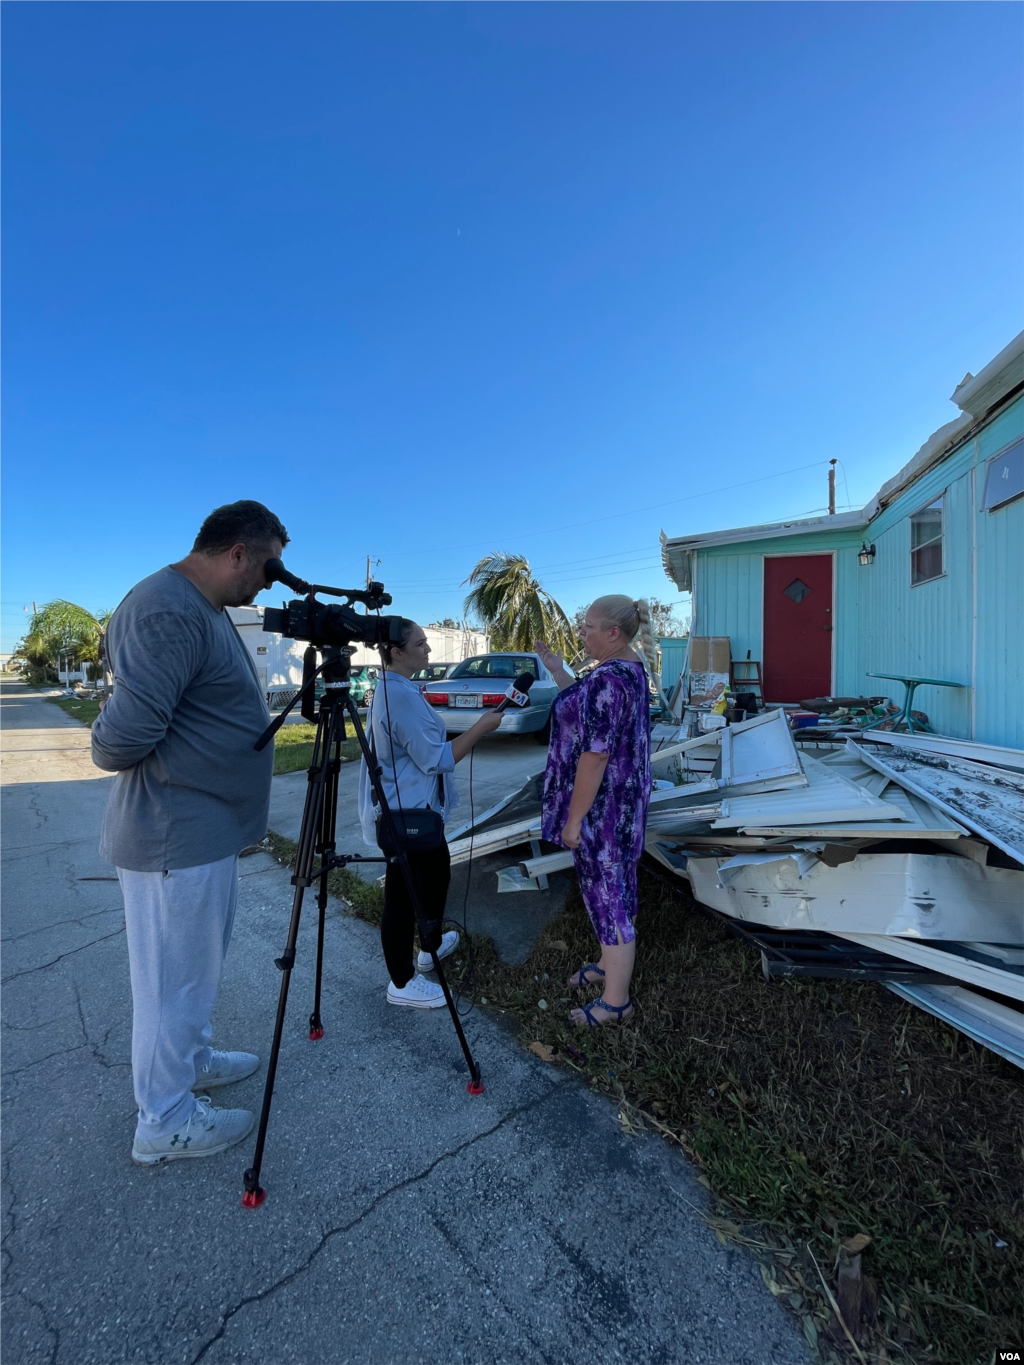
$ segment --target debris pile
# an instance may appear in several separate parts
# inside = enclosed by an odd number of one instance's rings
[[[796,745],[782,710],[769,710],[746,722],[663,747],[655,755],[659,775],[671,777],[653,796],[646,850],[672,873],[688,879],[697,900],[726,919],[761,949],[766,975],[849,976],[887,981],[891,988],[1024,1068],[1024,759],[1023,753],[931,736],[864,732],[853,738]]]

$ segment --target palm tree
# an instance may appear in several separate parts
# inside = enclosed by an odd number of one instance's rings
[[[524,556],[496,552],[479,561],[465,582],[473,586],[464,603],[465,613],[479,617],[491,634],[493,647],[499,650],[531,650],[536,639],[543,639],[555,650],[570,658],[579,648],[573,627],[561,606],[545,591],[531,574],[529,562]]]
[[[100,662],[105,627],[112,613],[104,612],[95,615],[84,608],[64,599],[58,599],[44,605],[33,617],[27,634],[16,647],[15,656],[27,661],[30,676],[41,682],[51,672],[57,670],[62,655],[70,655],[81,661],[93,663]]]

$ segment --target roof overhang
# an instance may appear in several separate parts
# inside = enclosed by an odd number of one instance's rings
[[[843,513],[713,532],[690,536],[669,538],[661,532],[662,561],[667,576],[675,582],[681,591],[692,591],[691,555],[701,548],[775,539],[817,533],[861,529],[867,525],[867,518],[862,510]]]

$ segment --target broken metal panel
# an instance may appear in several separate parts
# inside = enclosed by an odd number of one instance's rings
[[[696,798],[707,793],[717,793],[719,789],[718,779],[710,778],[703,781],[682,784],[671,787],[653,791],[650,798],[650,805],[664,805],[668,803],[678,803],[682,806],[696,802]]]
[[[905,813],[901,807],[881,800],[809,756],[803,756],[802,763],[809,786],[777,792],[723,799],[721,815],[713,823],[715,829],[805,823],[836,823],[842,821],[905,820]]]
[[[1020,1068],[1024,1069],[1024,1016],[1020,1012],[960,986],[887,983],[887,988],[935,1017],[940,1019]]]
[[[926,982],[943,981],[942,977],[929,969],[862,946],[842,937],[814,931],[789,931],[744,924],[698,902],[697,908],[722,927],[760,951],[763,972],[767,981],[779,977],[804,977],[830,979]],[[653,875],[661,877],[660,873],[649,868]],[[671,867],[664,857],[661,864]]]
[[[1024,898],[1024,873],[981,865],[973,859],[927,853],[859,853],[833,867],[817,857],[824,845],[816,844],[792,851],[778,850],[739,854],[733,858],[689,857],[686,868],[697,898],[730,917],[773,927],[906,937],[936,942],[972,939],[1024,945],[1024,922],[1019,911]]]
[[[836,935],[875,951],[886,953],[940,974],[1024,1003],[1024,969],[1005,963],[994,957],[987,958],[975,945],[971,948],[962,943],[932,944],[904,938],[843,932]]]
[[[647,813],[647,830],[657,830],[659,834],[682,834],[686,833],[711,834],[711,820],[717,819],[722,813],[721,801],[715,801],[714,805],[691,805],[665,811],[656,807]]]
[[[540,837],[540,816],[533,819],[527,819],[480,833],[474,832],[449,844],[452,866],[467,861],[472,857],[484,856]]]
[[[718,883],[721,888],[726,888],[744,873],[744,869],[762,867],[785,860],[793,863],[798,877],[802,878],[819,863],[818,853],[825,845],[819,844],[789,851],[753,851],[736,854],[718,863]]]
[[[944,812],[923,799],[890,782],[885,789],[885,803],[899,807],[903,812],[903,821],[866,821],[819,823],[796,823],[767,826],[745,826],[742,833],[756,837],[780,838],[785,837],[824,837],[832,839],[844,838],[865,840],[913,838],[935,840],[961,840],[968,831]]]
[[[721,752],[722,756],[721,787],[739,787],[764,783],[772,779],[791,777],[803,784],[805,780],[800,759],[785,714],[781,709],[763,712],[749,720],[726,728],[721,733]]]
[[[1024,772],[1024,751],[1003,746],[983,744],[931,734],[901,734],[878,731],[871,731],[871,743],[880,743],[899,748],[909,748],[1011,769]]]
[[[869,764],[903,787],[937,806],[1018,861],[1024,863],[1024,775],[1004,769],[919,750],[887,748],[884,752],[862,738],[860,742],[849,741],[849,748]]]

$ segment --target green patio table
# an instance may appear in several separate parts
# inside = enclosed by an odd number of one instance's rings
[[[895,717],[884,717],[864,727],[864,730],[869,730],[891,720],[894,734],[904,722],[909,732],[914,733],[914,724],[911,713],[916,688],[922,685],[934,685],[953,688],[961,688],[968,685],[944,680],[903,675],[894,675],[870,673],[869,677],[902,682],[905,687],[905,695],[902,708]],[[918,729],[925,732],[928,727],[923,727],[919,724]]]

